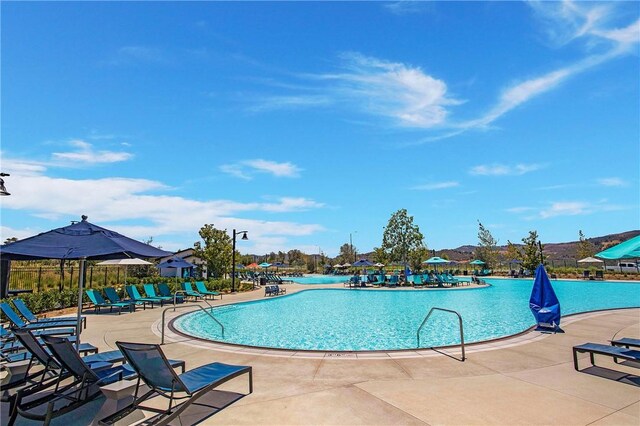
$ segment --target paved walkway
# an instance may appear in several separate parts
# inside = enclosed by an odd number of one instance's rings
[[[459,353],[457,349],[447,350],[451,357],[430,350],[382,357],[336,356],[330,353],[307,356],[265,352],[261,354],[242,348],[214,348],[172,333],[163,348],[169,357],[186,360],[188,369],[213,361],[254,366],[254,393],[207,419],[203,424],[271,424],[275,425],[322,424],[569,424],[582,425],[593,424],[640,425],[640,387],[573,370],[571,347],[586,342],[608,343],[609,339],[622,336],[640,338],[640,308],[574,315],[562,321],[565,334],[545,335],[534,333],[485,345],[468,347],[466,362],[455,360]],[[88,325],[82,340],[100,346],[101,351],[114,349],[116,340],[159,343],[159,324],[161,310],[157,308],[123,315],[88,315]],[[224,303],[263,298],[264,291],[257,291],[224,296]],[[241,377],[226,384],[223,388],[246,393],[246,379]],[[638,368],[613,364],[605,357],[598,364],[637,375]],[[289,293],[310,287],[291,284],[287,286]],[[580,367],[587,367],[588,359],[582,354]],[[595,374],[605,374],[605,370],[589,370]]]

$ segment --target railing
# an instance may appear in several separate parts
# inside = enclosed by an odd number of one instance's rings
[[[416,338],[417,336],[417,348],[420,348],[420,332],[423,327],[432,314],[435,310],[451,313],[457,315],[459,322],[462,357],[461,361],[464,361],[466,359],[465,354],[465,348],[463,328],[463,324],[461,315],[457,311],[436,307],[432,307],[422,322],[420,326],[417,331]]]
[[[206,313],[210,317],[219,325],[220,325],[222,333],[222,337],[224,337],[225,331],[224,325],[220,321],[215,318],[211,312],[200,305],[194,304],[188,305],[184,305],[176,306],[174,303],[174,306],[165,308],[162,313],[161,345],[165,344],[165,320],[166,312],[171,309],[175,310],[176,308],[180,308],[195,307],[200,309]],[[207,303],[212,310],[213,307]]]

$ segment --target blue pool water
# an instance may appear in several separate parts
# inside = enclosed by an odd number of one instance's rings
[[[433,291],[409,290],[370,290],[324,289],[307,290],[288,296],[223,306],[214,309],[214,315],[225,325],[225,335],[223,339],[218,325],[202,312],[191,313],[178,318],[173,325],[180,331],[196,337],[245,345],[292,349],[321,350],[379,350],[417,348],[416,330],[431,307],[439,307],[458,311],[462,315],[466,342],[480,341],[515,334],[535,324],[528,306],[532,280],[489,280],[491,287]],[[640,284],[630,283],[586,281],[553,281],[553,285],[561,304],[563,315],[594,310],[640,306]],[[421,333],[421,348],[459,343],[457,317],[436,310]]]
[[[299,284],[329,284],[342,283],[349,280],[350,276],[323,275],[311,275],[313,276],[297,277],[292,277],[291,280]]]

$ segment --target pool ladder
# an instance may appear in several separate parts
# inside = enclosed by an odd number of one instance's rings
[[[161,345],[164,345],[165,341],[165,320],[166,312],[171,309],[175,312],[175,308],[182,308],[193,307],[198,308],[203,311],[221,327],[222,336],[224,339],[225,330],[224,325],[217,319],[212,315],[213,306],[203,299],[203,301],[209,306],[209,310],[197,304],[184,305],[176,306],[176,297],[177,293],[187,293],[183,291],[177,291],[174,295],[174,306],[165,308],[162,313],[161,334]]]
[[[462,356],[461,361],[465,361],[466,358],[465,353],[465,348],[463,328],[463,324],[461,315],[457,311],[436,307],[432,307],[422,322],[416,333],[417,341],[417,348],[420,349],[420,332],[423,327],[432,314],[436,310],[450,313],[455,314],[458,318],[459,322],[460,336]]]

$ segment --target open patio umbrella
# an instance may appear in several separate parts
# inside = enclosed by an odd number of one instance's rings
[[[79,260],[80,266],[77,319],[77,347],[80,348],[81,317],[83,294],[86,266],[86,260],[103,260],[129,258],[156,258],[171,255],[171,253],[132,239],[110,230],[94,225],[87,221],[87,216],[82,215],[82,220],[65,227],[55,229],[18,241],[0,246],[0,257],[4,260],[71,259]]]
[[[184,260],[184,259],[175,256],[155,266],[160,269],[167,268],[180,269],[180,273],[179,275],[176,270],[176,282],[178,275],[182,276],[182,269],[191,268],[195,267],[196,265]]]
[[[536,320],[537,324],[536,331],[541,331],[564,332],[559,328],[561,315],[560,303],[556,295],[543,265],[541,264],[536,268],[535,277],[529,302],[530,308]]]
[[[434,265],[435,265],[437,271],[437,265],[442,264],[447,264],[450,262],[449,261],[440,257],[434,256],[422,262],[423,264]]]
[[[603,259],[617,260],[622,259],[627,259],[640,258],[640,235],[635,237],[618,244],[596,254],[595,257]]]
[[[267,268],[273,265],[271,265],[271,264],[267,262],[264,262],[258,265],[258,266],[266,269]]]
[[[605,262],[603,260],[592,257],[586,257],[588,258],[581,259],[576,262],[580,263],[601,263]]]
[[[97,265],[102,266],[125,266],[124,271],[125,271],[124,278],[124,283],[126,286],[126,282],[128,267],[130,265],[152,265],[152,263],[141,259],[135,258],[129,258],[125,259],[118,259],[108,260],[101,262],[97,263]]]
[[[258,264],[254,262],[255,263],[252,263],[246,266],[248,268],[252,269],[256,269],[260,266]]]

